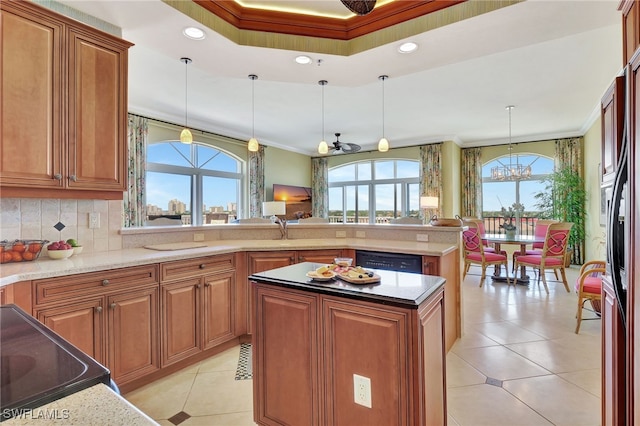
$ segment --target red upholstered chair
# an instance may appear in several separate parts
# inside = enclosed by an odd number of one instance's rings
[[[479,233],[481,236],[485,234],[486,233],[483,219],[479,219],[470,217],[466,217],[462,220],[471,222],[472,221],[476,223],[479,231]],[[495,253],[495,251],[494,247],[491,247],[486,239],[482,239],[483,248],[486,253]]]
[[[490,265],[503,265],[507,276],[507,283],[511,284],[508,273],[508,259],[506,252],[496,253],[491,253],[486,251],[482,243],[480,229],[477,220],[463,221],[463,226],[467,227],[462,236],[463,242],[463,254],[465,266],[463,273],[463,281],[472,264],[481,266],[482,271],[479,288],[482,287],[486,276],[486,268]]]
[[[560,270],[562,277],[562,281],[567,291],[570,292],[566,277],[565,268],[565,258],[569,235],[573,223],[561,222],[549,224],[541,255],[520,255],[515,258],[515,266],[516,270],[521,266],[529,266],[539,270],[538,282],[542,279],[546,292],[549,293],[548,287],[545,274],[546,270]]]
[[[536,222],[534,230],[534,237],[537,239],[545,239],[548,228],[551,223],[558,223],[558,221],[554,220],[539,219]],[[531,249],[526,250],[526,255],[541,255],[544,246],[544,242],[534,242]],[[513,270],[515,271],[516,256],[518,256],[522,254],[519,252],[513,252]],[[556,279],[558,278],[556,274]]]
[[[578,335],[581,324],[583,309],[586,309],[598,314],[598,316],[590,319],[599,319],[601,300],[602,276],[606,273],[605,262],[600,260],[590,261],[582,265],[579,277],[576,281],[576,291],[578,295],[578,307],[576,316],[577,322],[575,332]],[[584,304],[588,299],[594,309],[585,308]]]

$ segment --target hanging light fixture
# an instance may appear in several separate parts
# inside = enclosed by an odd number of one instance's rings
[[[321,141],[319,144],[318,148],[318,152],[321,154],[327,154],[328,152],[328,145],[325,139],[324,118],[324,86],[328,84],[328,80],[321,80],[317,83],[322,86],[322,130]]]
[[[187,144],[191,144],[193,141],[193,137],[191,132],[188,128],[187,123],[187,91],[188,93],[187,86],[187,72],[188,64],[192,62],[191,58],[184,57],[181,58],[181,62],[185,63],[185,127],[182,131],[180,135],[180,142]]]
[[[254,90],[255,80],[259,77],[253,73],[248,76],[252,81],[252,136],[248,142],[248,150],[252,152],[257,152],[259,149],[259,144],[255,136],[255,105]]]
[[[491,169],[491,177],[495,180],[515,180],[526,179],[530,177],[532,172],[531,165],[526,166],[519,163],[517,154],[514,164],[512,157],[512,121],[511,114],[514,107],[516,106],[510,105],[504,108],[507,109],[509,113],[509,162],[508,166],[503,164],[496,166]]]
[[[389,143],[385,136],[385,112],[384,81],[389,77],[386,75],[382,75],[378,77],[382,82],[382,137],[379,141],[378,146],[378,151],[383,152],[387,152],[389,149]]]

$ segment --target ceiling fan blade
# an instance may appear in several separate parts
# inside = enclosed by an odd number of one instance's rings
[[[341,147],[344,152],[347,153],[354,153],[360,151],[361,147],[359,145],[352,143],[341,143]]]

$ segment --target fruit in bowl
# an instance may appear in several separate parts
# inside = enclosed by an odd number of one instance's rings
[[[74,239],[69,239],[65,242],[68,244],[73,248],[73,254],[76,255],[81,253],[83,249],[83,247]]]
[[[52,243],[47,246],[47,252],[49,257],[53,259],[64,259],[69,257],[74,254],[74,249],[71,245],[64,241],[58,241]]]

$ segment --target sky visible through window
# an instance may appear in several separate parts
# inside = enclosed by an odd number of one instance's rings
[[[146,203],[166,209],[168,201],[176,199],[185,203],[190,211],[191,207],[191,168],[196,167],[206,170],[213,170],[234,173],[239,172],[239,162],[229,155],[209,146],[197,145],[193,159],[191,153],[191,145],[176,142],[157,143],[148,145],[147,158],[148,163],[156,163],[184,167],[184,174],[180,175],[173,173],[147,172],[147,186]],[[207,209],[214,206],[222,206],[226,209],[228,203],[237,203],[237,188],[235,183],[225,184],[223,178],[211,179],[203,192],[203,201]]]

